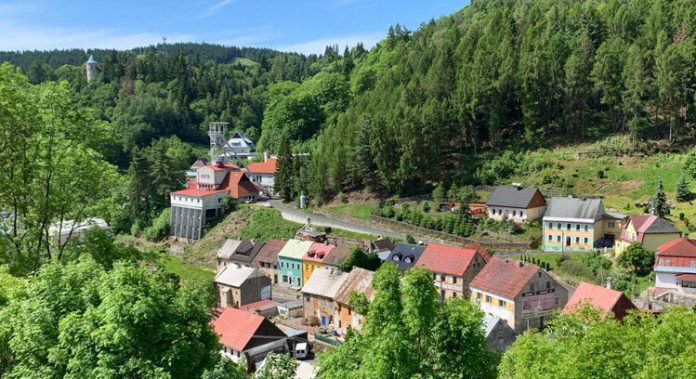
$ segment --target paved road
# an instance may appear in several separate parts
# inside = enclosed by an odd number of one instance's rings
[[[302,224],[306,223],[309,217],[313,225],[336,228],[358,233],[369,234],[377,236],[388,237],[400,239],[405,239],[407,235],[384,230],[380,230],[364,225],[346,222],[322,215],[314,213],[310,214],[284,204],[278,200],[268,201],[272,207],[280,211],[284,219]]]

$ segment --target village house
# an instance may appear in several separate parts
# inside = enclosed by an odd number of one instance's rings
[[[253,142],[242,132],[238,131],[235,131],[232,136],[228,139],[226,144],[223,149],[225,156],[229,157],[238,158],[245,158],[253,156],[255,147]]]
[[[278,254],[278,275],[280,279],[280,283],[287,286],[299,288],[303,286],[303,281],[302,258],[314,243],[310,241],[289,240]]]
[[[537,266],[531,264],[493,256],[470,284],[471,298],[480,308],[484,313],[501,318],[517,333],[536,328],[541,329],[551,320],[554,310],[560,309],[566,304],[568,297],[568,291],[545,272]]]
[[[274,186],[274,179],[277,163],[277,157],[273,156],[270,157],[264,152],[264,162],[250,162],[247,166],[249,177],[268,194],[272,196],[275,195]]]
[[[403,272],[414,266],[425,249],[425,246],[405,243],[397,243],[393,250],[390,252],[385,261],[396,265],[401,272]]]
[[[186,174],[187,178],[187,180],[195,180],[197,174],[196,174],[198,169],[207,165],[208,165],[208,160],[202,157],[197,159],[196,160],[190,167]]]
[[[358,267],[354,267],[347,275],[345,280],[336,293],[335,298],[335,306],[334,329],[340,336],[345,336],[349,328],[357,330],[361,330],[365,320],[365,316],[353,311],[349,304],[350,298],[352,293],[363,294],[369,302],[373,299],[374,291],[372,284],[372,280],[374,272]]]
[[[588,283],[582,282],[575,290],[560,314],[572,314],[585,304],[598,310],[605,316],[611,313],[617,320],[621,320],[627,315],[629,311],[637,309],[628,297],[622,292]]]
[[[326,243],[313,243],[302,258],[303,268],[303,283],[307,283],[314,270],[324,266],[324,260],[335,247],[336,246]]]
[[[628,246],[634,243],[640,243],[646,250],[655,251],[662,244],[681,237],[681,232],[668,221],[655,215],[634,215],[628,217],[623,226],[615,248],[616,254],[622,254]]]
[[[415,266],[426,268],[432,272],[435,285],[439,292],[442,301],[452,298],[456,298],[469,297],[469,284],[482,269],[491,257],[484,251],[479,251],[475,248],[455,247],[436,244],[430,244],[425,247],[423,252],[418,259]]]
[[[661,245],[657,249],[655,268],[655,286],[653,290],[655,300],[673,303],[681,303],[687,306],[690,306],[696,303],[696,242],[685,237],[681,237]]]
[[[217,336],[222,347],[221,354],[236,363],[244,358],[247,363],[247,371],[251,373],[257,363],[261,361],[271,352],[288,352],[288,336],[272,322],[262,316],[232,308],[226,308],[217,316],[211,322],[214,331]]]
[[[338,290],[348,277],[348,274],[332,268],[318,268],[313,273],[302,289],[304,312],[304,318],[311,324],[319,323],[323,327],[329,326],[333,327],[334,323],[334,300]]]
[[[216,163],[201,167],[196,172],[196,180],[189,182],[186,189],[171,192],[170,197],[171,210],[170,215],[170,232],[172,236],[194,240],[202,237],[205,224],[224,215],[224,199],[231,197],[241,202],[254,202],[259,196],[259,190],[256,186],[238,166],[220,161]]]
[[[489,218],[499,221],[511,220],[516,223],[520,223],[540,219],[544,214],[546,204],[546,200],[540,191],[536,188],[526,188],[518,184],[514,184],[509,186],[500,186],[496,187],[490,196],[486,204]]]
[[[388,239],[384,238],[385,239],[380,239],[371,241],[367,251],[369,253],[379,254],[383,252],[391,252],[395,247],[392,241]]]
[[[218,271],[222,267],[226,266],[231,263],[235,263],[242,266],[252,267],[255,258],[264,245],[263,243],[245,240],[238,240],[228,239],[218,251],[216,257]]]
[[[483,317],[483,321],[484,335],[486,339],[486,343],[489,350],[494,351],[504,351],[516,340],[516,334],[506,321],[496,316],[485,314]]]
[[[278,276],[278,255],[287,242],[283,240],[268,240],[261,248],[252,263],[254,267],[258,268],[261,273],[271,279],[272,283],[275,284],[279,283]]]
[[[344,262],[352,253],[354,246],[349,244],[344,243],[334,247],[323,260],[324,267],[328,267],[340,270]]]
[[[624,215],[607,213],[600,199],[575,198],[571,197],[564,198],[558,197],[550,200],[543,219],[543,249],[547,251],[586,251],[602,247],[612,247],[616,238],[620,232]]]
[[[271,280],[262,274],[255,268],[242,266],[233,263],[221,268],[218,272],[214,280],[215,292],[218,306],[222,308],[231,307],[237,308],[244,305],[271,298]]]

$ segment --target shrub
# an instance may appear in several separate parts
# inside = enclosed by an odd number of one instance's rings
[[[558,266],[558,271],[563,274],[580,278],[585,278],[591,281],[597,281],[592,271],[592,269],[582,262],[568,259]]]
[[[431,206],[429,202],[427,201],[423,201],[421,205],[421,208],[423,212],[428,213],[431,211]]]
[[[152,241],[158,241],[169,235],[169,228],[170,208],[165,208],[161,213],[155,220],[151,226],[145,229],[143,234],[147,240]]]
[[[605,171],[602,169],[601,169],[597,171],[597,178],[600,179],[604,179],[605,177]]]

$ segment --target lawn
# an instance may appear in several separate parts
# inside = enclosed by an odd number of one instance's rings
[[[196,264],[189,263],[180,257],[166,254],[168,255],[161,255],[158,262],[168,271],[175,274],[181,278],[183,284],[202,283],[212,283],[215,276],[215,273],[213,267],[208,267]]]
[[[324,209],[332,214],[339,216],[344,216],[361,219],[369,219],[373,211],[377,209],[378,205],[375,203],[350,203],[346,204],[342,204],[330,206]]]
[[[569,252],[564,254],[558,253],[547,253],[530,255],[529,257],[540,261],[549,264],[551,270],[555,270],[558,266],[558,262],[563,254],[572,260],[581,261],[583,256],[588,254],[585,252]],[[521,259],[521,256],[515,256],[514,259]]]

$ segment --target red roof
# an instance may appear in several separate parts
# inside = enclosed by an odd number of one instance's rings
[[[264,320],[264,317],[229,307],[221,313],[219,317],[212,322],[213,328],[215,332],[219,337],[219,342],[224,345],[238,351],[243,351]]]
[[[458,247],[448,246],[436,244],[428,244],[416,263],[415,267],[424,267],[435,273],[440,273],[457,276],[463,276],[473,259],[477,254],[477,250]]]
[[[328,255],[336,246],[330,244],[318,243],[314,242],[309,249],[305,254],[302,259],[304,260],[316,262],[322,262]]]
[[[489,262],[491,258],[491,257],[488,253],[483,245],[479,243],[475,243],[473,244],[465,245],[464,248],[469,249],[473,249],[475,250],[481,255],[485,262]]]
[[[681,274],[676,275],[676,278],[679,280],[696,281],[696,274],[683,273]]]
[[[248,164],[248,168],[251,173],[266,174],[274,174],[276,171],[277,158],[272,157],[263,162],[253,162]]]
[[[597,308],[605,312],[613,312],[615,307],[623,294],[622,292],[583,282],[576,289],[562,311],[563,314],[568,314],[573,312],[578,306],[581,303],[587,302],[593,307]]]
[[[667,256],[672,257],[681,257],[696,258],[696,242],[685,237],[681,237],[674,240],[668,242],[661,245],[657,248],[657,257],[663,257]]]
[[[243,172],[237,171],[229,172],[226,178],[222,183],[221,188],[224,188],[229,191],[231,197],[236,199],[254,194],[258,194],[259,190],[249,179]]]
[[[187,189],[176,191],[171,193],[171,195],[185,196],[194,197],[203,197],[223,192],[226,192],[226,190],[208,190],[193,188],[187,188]]]
[[[539,270],[539,266],[507,259],[503,259],[493,256],[471,283],[470,287],[501,296],[510,299],[514,299]]]
[[[239,166],[229,163],[225,164],[212,164],[206,166],[216,171],[222,171],[239,170]]]

